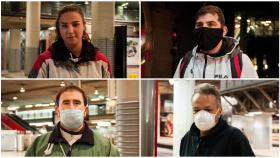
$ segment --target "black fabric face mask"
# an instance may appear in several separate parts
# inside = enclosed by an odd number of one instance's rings
[[[195,44],[198,45],[198,49],[204,50],[206,51],[211,50],[217,46],[220,41],[223,37],[223,29],[221,28],[210,28],[202,27],[194,30],[194,36]]]

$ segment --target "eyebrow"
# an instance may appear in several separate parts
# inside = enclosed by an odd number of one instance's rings
[[[212,106],[208,105],[203,108],[204,109],[211,109],[211,107]],[[198,110],[199,108],[198,107],[194,107],[193,110]]]
[[[80,23],[82,21],[73,21],[70,23]],[[67,24],[67,22],[59,22],[62,24]]]

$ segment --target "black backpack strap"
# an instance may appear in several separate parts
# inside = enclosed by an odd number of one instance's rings
[[[184,76],[186,69],[189,64],[190,61],[192,57],[192,51],[188,51],[183,58],[181,64],[180,63],[180,68],[179,72],[180,78],[184,78]]]
[[[236,47],[233,51],[233,52],[230,56],[230,60],[231,68],[232,78],[239,78],[241,77],[242,67],[243,67],[242,52],[238,49]]]

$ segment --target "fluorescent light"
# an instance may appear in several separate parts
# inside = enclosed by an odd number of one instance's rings
[[[48,30],[56,30],[56,27],[49,27]]]
[[[92,98],[91,101],[100,101],[100,98]]]
[[[102,101],[103,100],[106,98],[102,95],[99,95],[99,97]]]
[[[32,108],[34,106],[30,104],[31,105],[25,105],[25,108]]]
[[[54,106],[55,104],[56,103],[52,102],[48,104],[51,106]]]
[[[41,104],[35,104],[35,107],[41,107],[43,105]]]
[[[254,112],[250,112],[244,115],[247,116],[252,116],[262,114],[264,113],[261,111],[258,111]]]
[[[19,109],[19,107],[17,106],[13,106],[15,107],[10,107],[6,108],[10,111],[13,111]]]
[[[107,127],[111,126],[111,123],[109,122],[105,122],[101,121],[97,123],[97,126],[103,127]]]

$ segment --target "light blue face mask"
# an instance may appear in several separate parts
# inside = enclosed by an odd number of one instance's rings
[[[80,127],[84,120],[84,114],[82,110],[72,109],[68,109],[66,110],[61,110],[60,115],[61,118],[60,119],[62,123],[65,127],[66,128],[70,130],[77,129]]]

